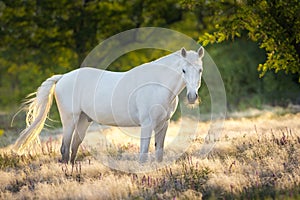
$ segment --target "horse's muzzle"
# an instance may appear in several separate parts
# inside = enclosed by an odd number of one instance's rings
[[[196,101],[198,97],[198,94],[196,93],[188,93],[187,95],[188,103],[190,104],[194,104]]]

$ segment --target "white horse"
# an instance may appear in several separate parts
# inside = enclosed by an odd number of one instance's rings
[[[192,104],[197,100],[201,79],[203,69],[202,64],[202,59],[204,55],[204,50],[201,46],[197,52],[193,51],[187,51],[183,48],[180,50],[149,63],[143,64],[126,72],[113,72],[92,68],[80,68],[62,75],[55,75],[43,82],[36,92],[36,97],[28,101],[29,107],[26,118],[27,128],[21,132],[20,136],[16,142],[14,148],[17,152],[21,153],[36,139],[43,127],[52,103],[53,95],[54,95],[57,103],[63,127],[63,136],[61,150],[62,158],[62,162],[68,163],[70,154],[70,147],[72,142],[71,157],[71,163],[74,164],[78,148],[85,136],[87,129],[92,121],[105,125],[131,127],[141,126],[140,153],[140,162],[147,161],[149,145],[153,130],[155,133],[155,155],[158,162],[163,161],[163,153],[164,141],[170,118],[176,109],[178,102],[178,95],[186,86],[187,90],[187,98],[189,103]]]

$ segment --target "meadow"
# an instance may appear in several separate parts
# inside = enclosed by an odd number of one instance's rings
[[[0,149],[0,199],[202,199],[300,199],[300,113],[287,113],[275,114],[271,112],[265,112],[259,116],[245,117],[228,117],[224,122],[221,137],[217,139],[214,148],[204,157],[200,152],[201,147],[205,142],[205,136],[212,122],[196,122],[192,119],[182,119],[177,122],[172,122],[168,131],[166,141],[166,162],[160,165],[155,163],[150,155],[150,161],[141,167],[136,158],[139,147],[138,141],[131,134],[137,134],[132,130],[124,130],[117,128],[100,128],[96,126],[91,127],[80,149],[77,163],[73,166],[59,163],[60,153],[61,134],[60,130],[42,135],[42,143],[34,148],[27,155],[19,156],[10,151],[11,146],[9,143]],[[184,153],[173,159],[175,150],[167,147],[174,145],[174,138],[181,140],[177,133],[179,128],[186,127],[186,131],[196,123],[198,125],[195,136],[189,138],[190,144]],[[99,152],[114,160],[114,169],[102,160]],[[106,144],[100,145],[105,137]],[[153,168],[147,168],[148,164]],[[153,148],[149,150],[153,152]]]

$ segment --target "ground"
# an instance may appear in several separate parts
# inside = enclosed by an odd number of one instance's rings
[[[27,156],[14,155],[10,150],[10,145],[0,149],[0,199],[202,199],[300,199],[300,113],[296,114],[285,113],[280,115],[267,112],[255,117],[248,117],[228,118],[224,122],[221,136],[215,139],[215,146],[207,155],[202,153],[203,146],[206,142],[206,136],[212,124],[211,122],[198,122],[192,119],[184,119],[171,123],[166,140],[166,154],[164,163],[160,165],[155,162],[152,153],[147,164],[142,165],[137,162],[137,154],[139,147],[138,139],[133,139],[138,130],[111,128],[100,129],[96,126],[91,127],[80,149],[77,164],[73,166],[59,163],[59,150],[61,139],[61,135],[44,136],[41,147],[37,145]],[[153,147],[149,150],[153,152]]]

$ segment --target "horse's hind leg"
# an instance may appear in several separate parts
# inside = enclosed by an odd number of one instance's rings
[[[82,112],[80,115],[78,122],[76,125],[75,130],[73,137],[72,144],[71,162],[73,164],[74,164],[76,156],[79,146],[83,140],[85,136],[87,129],[91,123],[89,120],[88,116],[84,113]]]
[[[64,114],[61,118],[63,127],[63,136],[61,150],[62,158],[61,162],[66,163],[68,163],[70,154],[70,146],[74,130],[75,126],[75,125],[78,121],[79,116],[74,114],[67,114],[69,115]]]

